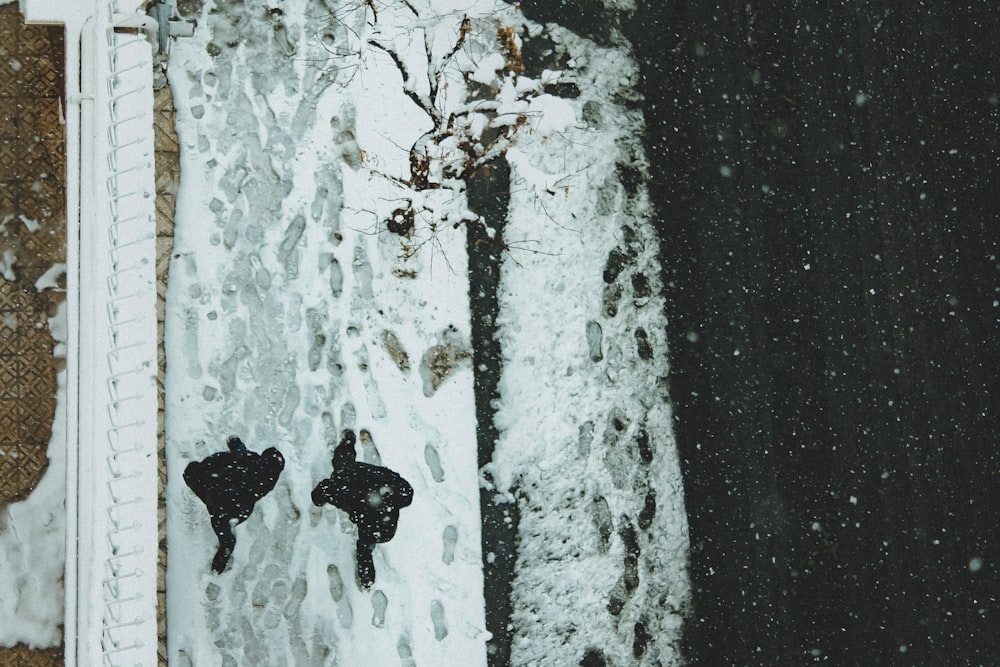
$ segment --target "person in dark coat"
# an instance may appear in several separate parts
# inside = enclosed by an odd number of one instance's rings
[[[312,500],[316,506],[331,504],[347,513],[350,519],[357,527],[358,534],[356,559],[358,580],[365,589],[375,582],[373,551],[376,544],[388,542],[395,534],[399,517],[399,509],[411,505],[413,494],[412,486],[397,473],[385,467],[356,461],[355,443],[357,438],[352,430],[345,430],[333,456],[333,475],[319,483],[312,492]]]
[[[190,462],[184,471],[183,478],[195,495],[205,503],[211,518],[212,527],[218,538],[219,546],[212,563],[212,570],[219,574],[224,570],[231,556],[236,543],[233,527],[245,521],[253,511],[256,502],[262,498],[273,489],[284,467],[284,457],[275,447],[268,448],[261,455],[249,450],[239,437],[233,436],[228,439],[228,451],[214,453],[201,461]]]

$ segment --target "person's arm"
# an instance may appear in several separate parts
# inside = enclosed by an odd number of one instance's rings
[[[404,507],[408,506],[411,504],[413,496],[413,490],[412,485],[403,478],[397,474],[398,481],[396,487],[396,491],[398,498],[398,507]]]
[[[332,503],[330,488],[332,483],[330,479],[324,479],[312,490],[312,500],[315,506],[321,506]]]

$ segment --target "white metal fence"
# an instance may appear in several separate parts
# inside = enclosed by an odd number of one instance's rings
[[[152,49],[143,32],[151,24],[139,1],[21,0],[21,8],[28,20],[66,25],[67,107],[67,263],[68,303],[67,468],[66,665],[157,665],[156,581],[157,562],[157,372],[155,202],[152,90]]]

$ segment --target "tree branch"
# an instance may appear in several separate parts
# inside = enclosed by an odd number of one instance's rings
[[[368,44],[379,49],[388,55],[392,60],[401,74],[403,81],[403,92],[433,120],[436,126],[438,125],[439,115],[433,105],[432,101],[425,99],[412,88],[410,75],[404,63],[397,53],[387,47],[372,39],[368,39]]]

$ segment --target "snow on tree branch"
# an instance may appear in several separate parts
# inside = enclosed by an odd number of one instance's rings
[[[518,129],[530,122],[529,101],[541,93],[541,83],[524,75],[517,29],[498,14],[476,17],[452,14],[428,18],[406,3],[413,16],[407,31],[383,35],[379,26],[370,23],[371,33],[364,42],[371,67],[379,66],[378,59],[387,59],[400,75],[402,93],[412,102],[420,117],[414,119],[414,126],[429,122],[429,127],[408,146],[407,174],[392,173],[380,167],[376,159],[366,159],[365,168],[398,186],[403,204],[378,217],[378,227],[411,240],[416,232],[436,232],[439,221],[455,226],[479,220],[477,216],[463,207],[465,182],[491,161],[503,156],[516,137]],[[454,31],[440,29],[443,22],[455,23]],[[403,253],[414,252],[420,245],[409,245]],[[426,227],[418,231],[418,222]]]

